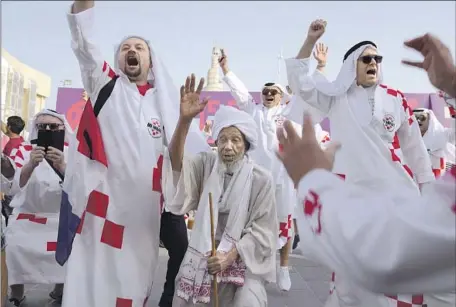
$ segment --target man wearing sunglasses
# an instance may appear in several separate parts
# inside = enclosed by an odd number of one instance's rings
[[[49,294],[51,298],[57,301],[61,301],[63,292],[64,274],[64,269],[55,262],[55,250],[59,221],[60,205],[62,194],[62,180],[66,168],[68,143],[64,139],[70,140],[72,131],[64,116],[52,110],[43,110],[36,115],[33,121],[28,141],[21,144],[17,149],[13,149],[12,153],[17,171],[12,183],[12,194],[14,194],[11,204],[13,211],[10,217],[6,237],[8,244],[6,248],[9,283],[11,287],[10,302],[15,306],[21,306],[25,299],[24,292],[24,284],[55,284],[54,290]]]
[[[331,140],[343,145],[336,155],[333,171],[348,182],[357,186],[367,195],[378,189],[397,191],[401,194],[416,197],[420,192],[419,186],[434,180],[430,160],[423,142],[417,122],[402,93],[382,84],[382,74],[381,63],[383,59],[374,43],[369,41],[360,42],[349,49],[343,58],[342,67],[335,81],[329,82],[326,77],[317,71],[309,76],[309,59],[316,42],[325,33],[326,21],[316,20],[310,25],[307,37],[296,58],[286,60],[288,79],[290,87],[302,99],[291,105],[293,111],[289,114],[301,116],[306,106],[314,109],[316,115],[329,118],[331,127]],[[384,307],[403,304],[417,304],[413,306],[423,306],[423,296],[380,295],[361,289],[336,271],[333,275],[333,290],[325,306],[357,306]],[[309,199],[307,208],[313,208],[312,204],[317,205],[317,200]],[[340,235],[351,236],[349,232]],[[319,218],[315,217],[315,223],[319,222]],[[384,250],[385,256],[389,250]]]

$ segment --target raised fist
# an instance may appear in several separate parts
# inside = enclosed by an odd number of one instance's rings
[[[310,39],[315,42],[324,34],[326,28],[327,22],[321,19],[317,19],[310,24],[308,32],[307,38]]]
[[[224,49],[221,49],[221,55],[218,60],[221,68],[224,69],[226,69],[228,66],[228,59],[226,54],[225,53]]]

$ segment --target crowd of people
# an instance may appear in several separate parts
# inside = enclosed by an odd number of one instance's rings
[[[363,41],[347,49],[338,77],[330,82],[325,75],[327,47],[319,42],[326,30],[326,21],[318,19],[310,24],[307,36],[296,57],[286,60],[288,86],[266,81],[261,90],[261,101],[255,101],[242,81],[231,69],[227,53],[222,51],[219,61],[224,79],[238,107],[220,106],[212,122],[207,122],[202,132],[193,122],[209,101],[201,95],[205,80],[190,73],[178,92],[154,49],[146,39],[135,35],[124,38],[117,47],[114,68],[102,57],[93,38],[94,0],[74,1],[67,15],[73,51],[79,63],[83,84],[88,97],[77,131],[73,132],[63,115],[47,108],[34,117],[27,141],[20,137],[26,123],[18,116],[9,117],[4,129],[10,140],[2,152],[2,306],[8,301],[16,307],[25,303],[24,284],[53,284],[54,288],[49,296],[66,307],[89,306],[146,306],[154,281],[160,245],[168,251],[169,259],[159,307],[211,306],[268,307],[266,284],[275,282],[280,290],[289,291],[291,287],[288,260],[291,248],[300,248],[305,256],[333,270],[327,307],[368,307],[408,306],[449,307],[456,305],[455,129],[443,127],[431,109],[411,109],[401,91],[383,84],[382,57],[373,41]],[[427,34],[404,43],[424,55],[423,62],[404,61],[403,64],[424,69],[433,85],[442,91],[452,113],[456,103],[456,69],[450,50],[436,37]],[[331,137],[319,124],[325,117],[330,120]],[[194,223],[189,237],[185,220],[190,211]],[[318,62],[315,71],[310,73],[311,56]],[[209,146],[207,136],[215,140],[215,146]]]

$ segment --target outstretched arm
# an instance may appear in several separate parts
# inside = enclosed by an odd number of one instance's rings
[[[199,114],[203,110],[209,100],[207,98],[200,102],[200,95],[204,85],[204,78],[201,79],[195,92],[195,75],[193,74],[187,78],[185,84],[181,87],[180,92],[181,97],[180,100],[180,116],[169,146],[169,151],[171,163],[173,171],[180,172],[182,167],[182,162],[184,155],[185,141],[187,137],[193,118]]]
[[[93,105],[94,104],[101,89],[107,83],[115,76],[115,72],[104,60],[100,53],[93,36],[94,6],[94,1],[90,0],[78,1],[74,2],[67,16],[72,39],[71,44],[74,53],[78,61],[80,67],[83,85]]]
[[[230,89],[232,95],[236,101],[238,108],[250,114],[254,113],[256,103],[243,82],[229,69],[228,62],[228,58],[223,49],[221,49],[222,54],[219,60],[220,66],[224,75],[223,79]]]
[[[309,74],[310,57],[317,41],[323,34],[325,32],[326,22],[321,20],[316,20],[310,25],[307,37],[296,58],[288,59],[286,61],[288,82],[292,91],[296,96],[290,103],[290,115],[296,114],[300,117],[304,110],[310,111],[313,116],[318,115],[318,119],[313,122],[318,122],[329,114],[330,110],[332,107],[332,98],[319,92],[315,87],[314,77]],[[317,70],[314,74],[321,74],[321,72]]]
[[[432,171],[432,165],[417,122],[405,97],[402,93],[398,91],[397,97],[400,101],[399,102],[403,107],[403,112],[402,123],[397,132],[397,134],[402,151],[407,162],[416,178],[421,190],[422,184],[434,181],[435,177]]]
[[[346,276],[369,290],[379,293],[423,293],[444,292],[455,288],[455,219],[454,190],[456,169],[454,168],[443,177],[424,188],[421,196],[404,195],[399,191],[362,191],[357,187],[344,182],[329,171],[315,170],[306,175],[299,183],[298,192],[301,201],[301,208],[298,213],[297,217],[301,240],[307,239],[305,253],[309,253],[311,258]]]

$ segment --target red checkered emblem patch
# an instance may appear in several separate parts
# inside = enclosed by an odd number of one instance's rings
[[[153,118],[150,120],[152,121],[147,124],[148,130],[151,136],[155,138],[158,138],[162,136],[162,128],[161,124],[159,120],[155,118]]]
[[[386,131],[387,130],[389,132],[393,132],[395,127],[395,119],[393,115],[391,114],[385,114],[384,118],[383,119],[383,125]]]
[[[282,115],[277,115],[274,119],[274,121],[277,127],[283,127],[283,125],[285,121],[285,117],[281,116]]]

